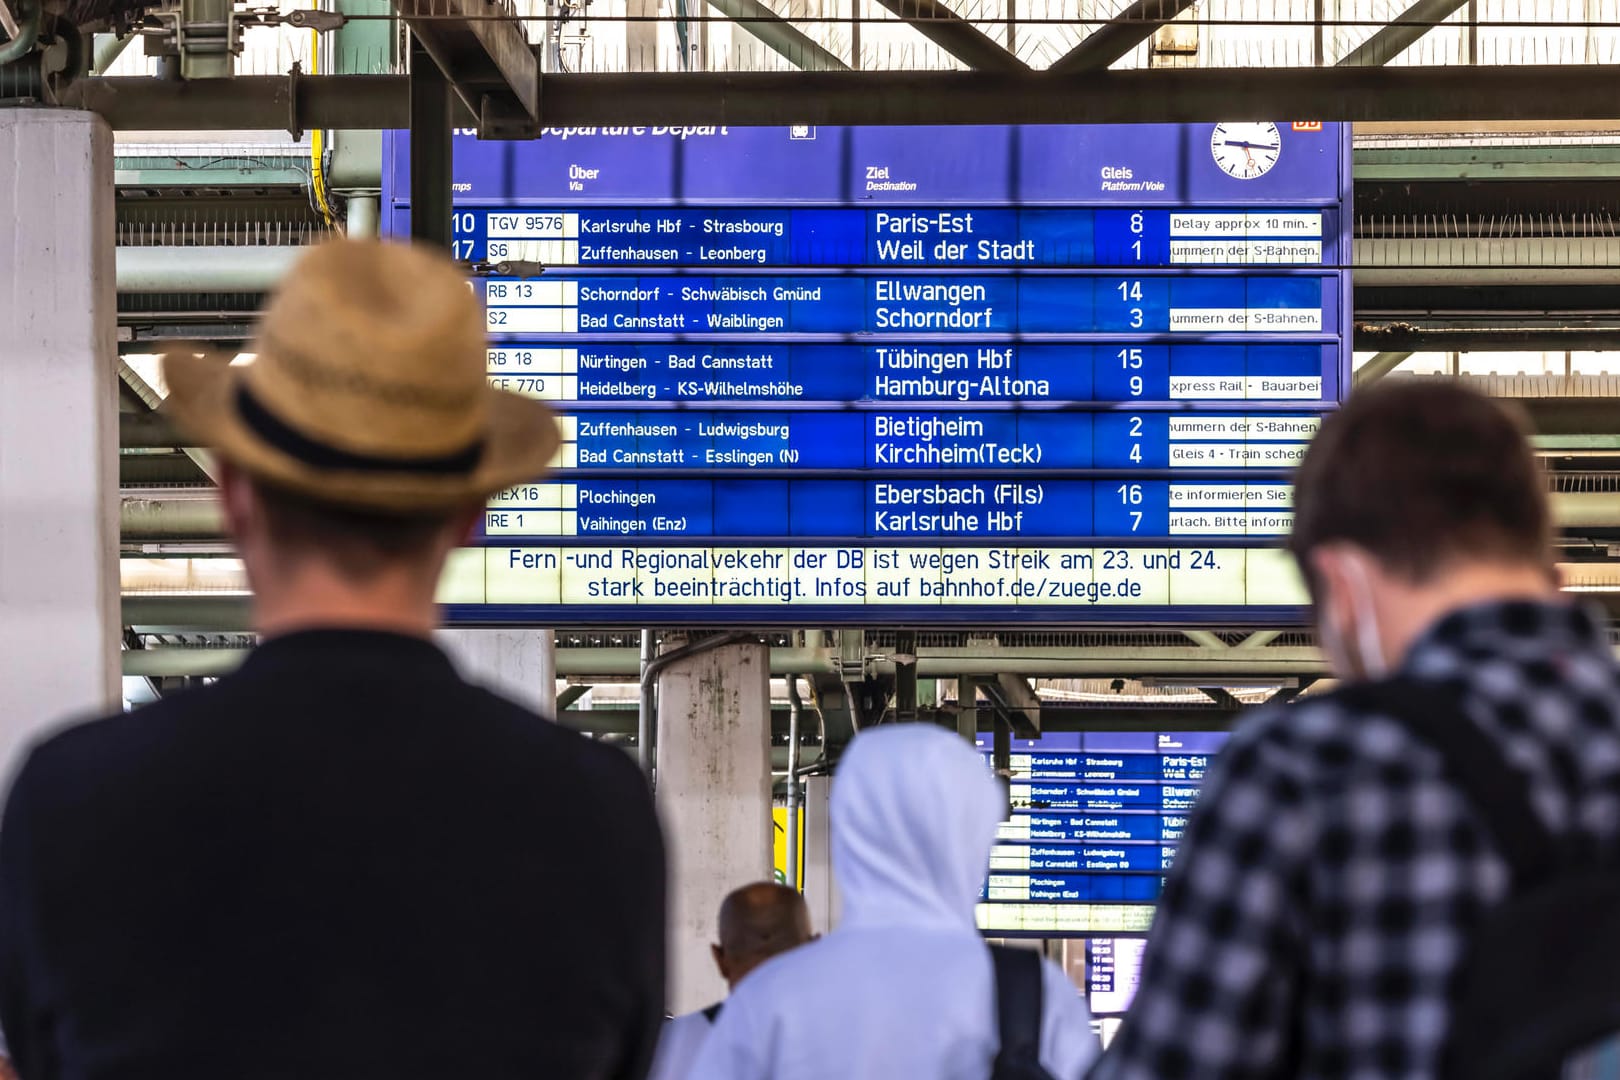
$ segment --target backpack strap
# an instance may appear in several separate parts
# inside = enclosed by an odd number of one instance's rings
[[[712,1004],[701,1010],[701,1013],[711,1025],[715,1023],[722,1009],[724,1001]]]
[[[989,946],[993,962],[1000,1051],[997,1058],[1021,1057],[1031,1061],[1039,1060],[1043,999],[1043,975],[1040,955],[1032,950],[998,946]]]
[[[1553,869],[1558,848],[1554,838],[1535,811],[1527,777],[1507,762],[1496,742],[1467,715],[1457,692],[1437,683],[1402,676],[1380,682],[1359,684],[1342,690],[1336,696],[1356,710],[1390,716],[1441,755],[1448,778],[1464,793],[1472,807],[1483,819],[1501,854],[1509,865],[1517,889],[1546,877]]]

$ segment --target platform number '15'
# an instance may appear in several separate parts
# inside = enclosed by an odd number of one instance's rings
[[[1128,385],[1130,396],[1135,397],[1142,396],[1144,389],[1143,376],[1139,373],[1144,363],[1144,356],[1142,348],[1122,348],[1117,352],[1117,357],[1121,363],[1122,371],[1139,372],[1129,376]]]

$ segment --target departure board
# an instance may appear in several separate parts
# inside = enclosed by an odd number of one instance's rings
[[[554,404],[565,441],[551,474],[497,495],[471,549],[457,554],[443,590],[454,619],[711,622],[1084,621],[1172,615],[1180,621],[1296,616],[1304,594],[1280,543],[1292,524],[1289,476],[1322,418],[1348,387],[1348,130],[1336,124],[1285,123],[1072,127],[558,129],[531,143],[454,142],[454,244],[487,315],[491,383]],[[388,230],[408,233],[408,136],[393,132],[386,145]]]
[[[1009,787],[1013,814],[1000,829],[977,914],[980,927],[989,935],[1082,939],[1084,952],[1083,981],[1094,1016],[1104,1018],[1125,1013],[1137,985],[1144,942],[1165,878],[1210,762],[1229,737],[1227,732],[1091,732],[1058,734],[1014,742]],[[989,759],[991,738],[985,734],[977,743]]]

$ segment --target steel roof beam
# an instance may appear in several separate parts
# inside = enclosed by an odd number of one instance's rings
[[[539,60],[522,27],[504,7],[489,0],[394,0],[395,9],[477,122],[480,134],[487,138],[526,138],[539,134],[541,83]]]
[[[1395,20],[1380,29],[1359,46],[1337,62],[1340,67],[1382,66],[1408,48],[1438,24],[1448,18],[1466,4],[1468,0],[1417,0]]]
[[[1160,27],[1172,21],[1193,4],[1194,0],[1136,0],[1106,24],[1099,27],[1047,69],[1049,73],[1068,74],[1107,69],[1153,35]]]
[[[1332,121],[1612,119],[1620,109],[1620,65],[1529,65],[1481,67],[1206,69],[1112,70],[1077,74],[895,71],[835,72],[562,74],[542,76],[546,126],[644,125],[853,125],[1192,122],[1275,118],[1280,106],[1289,113]],[[71,83],[62,102],[101,113],[115,130],[248,130],[401,128],[409,124],[406,76],[240,77],[204,85],[150,78],[86,78]]]
[[[942,49],[975,71],[1009,74],[1028,73],[1028,66],[980,30],[971,22],[961,17],[938,0],[877,0],[886,8]]]
[[[812,71],[849,71],[849,65],[811,39],[790,22],[757,0],[708,0],[711,5],[734,21],[737,25],[801,70]]]

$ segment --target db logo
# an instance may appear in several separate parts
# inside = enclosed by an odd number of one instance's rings
[[[1323,129],[1323,123],[1319,121],[1315,122],[1292,122],[1291,127],[1292,131],[1297,132],[1321,132]]]

